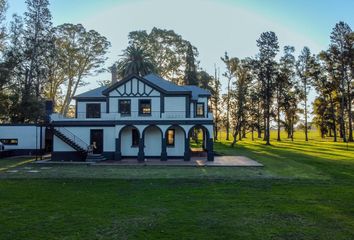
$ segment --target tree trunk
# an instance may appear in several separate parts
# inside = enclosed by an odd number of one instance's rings
[[[353,135],[352,118],[352,104],[351,87],[351,81],[349,81],[348,80],[347,85],[348,107],[348,119],[349,127],[348,125],[349,130],[348,141],[353,142]]]
[[[345,103],[345,98],[344,100],[345,95],[344,76],[345,76],[343,62],[342,64],[342,72],[341,89],[341,110],[340,108],[341,114],[341,119],[340,117],[341,123],[341,133],[343,140],[343,142],[346,142],[346,138],[345,121],[345,109],[344,111]]]
[[[281,141],[280,132],[280,105],[279,101],[280,103],[279,97],[280,99],[279,92],[278,90],[277,93],[277,141]]]
[[[230,115],[229,117],[230,105],[230,83],[231,79],[228,79],[227,94],[227,117],[226,122],[227,120],[226,125],[226,139],[228,142],[229,138],[229,130],[230,126],[229,119]]]
[[[307,115],[307,84],[306,80],[304,85],[305,89],[305,94],[304,99],[305,97],[304,101],[305,99],[305,113],[304,111],[305,115],[305,141],[308,141],[308,130]]]
[[[336,117],[335,112],[334,105],[331,93],[329,94],[330,100],[331,109],[332,115],[333,126],[334,142],[337,142],[337,138],[336,123]]]

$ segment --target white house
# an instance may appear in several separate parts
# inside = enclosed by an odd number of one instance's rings
[[[39,154],[45,149],[46,143],[46,127],[41,125],[33,124],[0,124],[0,152],[7,152],[8,155],[4,154],[0,154],[0,156],[25,155],[32,155]]]
[[[114,83],[107,87],[101,87],[75,96],[76,106],[75,118],[66,118],[54,112],[51,116],[51,124],[54,133],[53,144],[52,160],[85,160],[88,146],[93,146],[93,153],[102,155],[107,159],[121,160],[123,158],[134,158],[141,162],[149,158],[158,158],[164,160],[179,158],[189,161],[191,156],[190,142],[189,138],[193,129],[198,128],[203,131],[203,146],[209,161],[213,161],[213,118],[212,113],[208,111],[209,92],[196,86],[179,86],[156,75],[150,74],[143,77],[132,75]]]

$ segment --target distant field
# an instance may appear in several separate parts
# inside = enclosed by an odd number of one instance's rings
[[[354,144],[333,143],[331,139],[321,139],[316,132],[310,132],[310,141],[306,143],[301,132],[296,133],[294,143],[284,137],[282,142],[275,142],[275,132],[272,132],[272,146],[265,146],[262,140],[250,141],[250,137],[236,144],[234,148],[229,147],[230,142],[226,142],[224,136],[215,145],[215,149],[219,154],[234,155],[245,155],[264,164],[264,168],[154,167],[99,167],[79,165],[64,165],[66,166],[27,164],[14,166],[28,159],[0,160],[0,221],[0,239],[248,239],[354,239]]]

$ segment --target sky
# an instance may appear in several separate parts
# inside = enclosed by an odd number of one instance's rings
[[[154,27],[173,30],[198,48],[200,65],[206,71],[213,75],[215,63],[223,72],[224,66],[220,59],[226,50],[230,56],[241,58],[255,56],[258,51],[256,41],[262,32],[273,31],[277,34],[281,49],[286,45],[295,46],[298,55],[304,46],[308,46],[314,54],[327,48],[329,44],[329,36],[332,29],[338,21],[344,21],[354,28],[354,0],[232,0],[128,0],[50,0],[50,9],[52,13],[54,26],[65,23],[82,23],[86,29],[94,29],[108,38],[112,45],[108,54],[109,59],[106,63],[106,67],[110,66],[117,60],[123,49],[127,47],[128,41],[127,37],[129,32],[137,30],[145,30],[149,31]],[[9,0],[8,21],[13,13],[21,14],[26,10],[25,0]],[[97,80],[111,79],[109,73],[104,73],[86,79],[90,84],[80,89],[79,93],[98,86]]]

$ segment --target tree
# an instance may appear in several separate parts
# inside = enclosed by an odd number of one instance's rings
[[[277,141],[281,141],[280,133],[281,127],[281,118],[280,120],[281,111],[284,107],[286,95],[290,93],[292,86],[292,80],[294,76],[295,57],[293,55],[295,48],[290,46],[284,46],[284,56],[281,57],[280,60],[278,72],[275,83],[276,98],[277,104],[276,108],[277,120]]]
[[[159,29],[154,27],[149,34],[145,31],[136,31],[130,32],[128,37],[129,41],[129,45],[133,45],[142,49],[150,56],[155,64],[155,69],[157,74],[178,84],[182,84],[184,82],[184,78],[186,66],[186,58],[188,49],[191,45],[192,47],[193,52],[195,60],[198,56],[198,51],[196,47],[192,46],[191,43],[183,38],[172,30]]]
[[[226,104],[226,140],[229,140],[229,138],[230,132],[229,134],[230,126],[230,109],[231,87],[231,82],[234,77],[234,73],[236,70],[238,63],[239,60],[236,58],[232,58],[230,59],[227,53],[226,51],[224,57],[221,57],[221,60],[225,63],[226,67],[226,72],[222,74],[227,80],[227,85]]]
[[[235,146],[237,139],[238,134],[241,141],[242,135],[241,131],[243,126],[245,130],[246,114],[246,98],[248,94],[248,89],[251,82],[252,78],[250,71],[250,66],[249,64],[250,60],[246,59],[240,60],[242,61],[237,60],[238,64],[235,66],[235,70],[234,72],[236,81],[234,83],[235,86],[233,95],[234,97],[236,111],[235,109],[234,114],[234,124],[233,141],[231,146]]]
[[[266,32],[262,33],[260,37],[257,41],[257,45],[259,48],[260,77],[261,80],[264,99],[264,105],[265,109],[264,113],[265,125],[265,140],[267,145],[270,145],[270,110],[272,103],[273,91],[273,87],[276,75],[276,67],[275,56],[279,50],[278,39],[275,33],[270,31],[271,32]]]
[[[304,104],[304,122],[305,140],[308,141],[308,107],[307,102],[308,98],[308,94],[310,90],[312,82],[311,83],[312,77],[311,73],[312,69],[313,57],[312,58],[311,53],[308,47],[304,47],[296,63],[296,66],[297,74],[299,78],[301,85],[301,91],[300,98],[303,100]]]
[[[155,72],[155,65],[154,61],[151,57],[147,52],[146,50],[137,46],[132,45],[127,47],[128,48],[124,50],[120,60],[118,62],[118,74],[120,77],[124,77],[129,75],[131,74],[135,74],[140,76],[144,76],[150,73]]]
[[[57,27],[58,34],[61,39],[63,48],[63,53],[66,57],[66,61],[63,64],[64,66],[67,88],[61,112],[62,114],[66,115],[69,109],[70,102],[75,95],[78,87],[85,85],[84,77],[103,71],[102,66],[106,59],[106,55],[107,51],[110,46],[110,42],[104,36],[93,30],[86,31],[86,29],[80,24],[75,25],[71,24],[64,24]]]
[[[221,108],[221,96],[220,94],[221,90],[221,86],[220,77],[217,69],[215,65],[215,71],[213,80],[211,86],[211,92],[212,96],[211,99],[211,104],[213,112],[214,120],[214,141],[217,141],[218,139],[218,135],[220,127],[220,116],[222,111]]]
[[[352,77],[350,77],[350,70],[352,66],[354,60],[353,51],[353,47],[354,41],[351,37],[352,31],[348,24],[340,22],[336,24],[331,33],[331,42],[329,52],[336,56],[332,58],[335,62],[333,64],[339,76],[340,83],[339,87],[341,95],[340,112],[340,116],[341,136],[343,137],[343,141],[346,142],[345,111],[346,111],[348,116],[349,132],[349,141],[353,141],[352,114],[351,105],[352,107],[352,93],[353,89],[352,84]]]
[[[3,41],[5,38],[5,28],[2,24],[5,18],[5,13],[7,8],[7,4],[6,0],[0,0],[0,53],[2,52],[4,48],[4,44]],[[1,60],[1,56],[0,54],[0,58]]]
[[[196,68],[194,54],[193,50],[193,46],[189,43],[186,55],[186,59],[185,62],[186,62],[184,78],[184,84],[187,85],[198,85],[197,73],[197,69]]]

